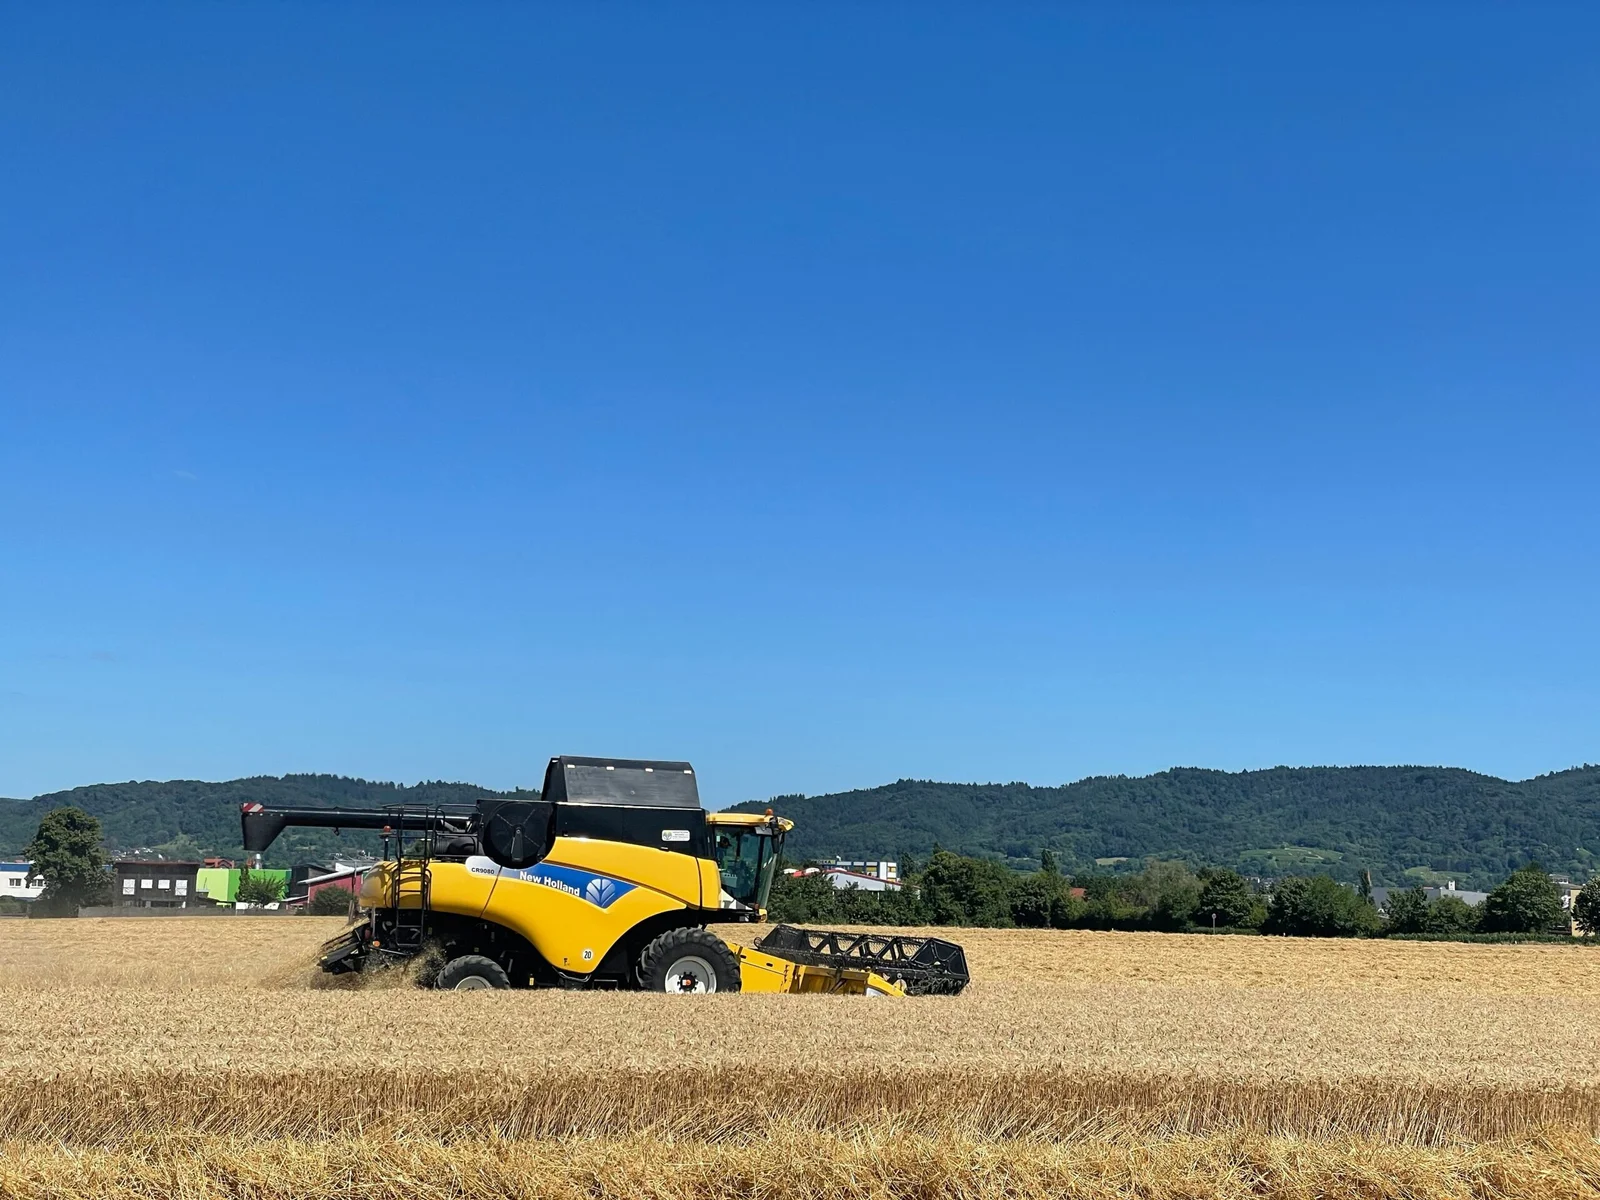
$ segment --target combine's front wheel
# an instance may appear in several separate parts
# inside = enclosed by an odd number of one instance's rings
[[[738,959],[721,939],[706,930],[697,928],[679,928],[660,935],[645,948],[639,960],[638,975],[643,990],[681,994],[697,994],[740,991],[741,979]]]
[[[506,989],[512,985],[504,968],[492,959],[478,955],[464,955],[448,961],[439,972],[433,986],[442,990]]]

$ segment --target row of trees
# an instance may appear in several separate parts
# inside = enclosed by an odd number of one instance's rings
[[[825,874],[779,877],[769,907],[774,920],[811,924],[950,925],[1076,929],[1183,930],[1199,927],[1309,936],[1458,935],[1474,933],[1542,934],[1565,924],[1559,890],[1537,863],[1515,870],[1477,909],[1448,894],[1430,900],[1422,887],[1391,892],[1381,914],[1368,897],[1324,875],[1286,877],[1264,893],[1232,870],[1207,868],[1196,873],[1180,862],[1148,861],[1141,872],[1064,876],[1048,850],[1038,872],[1020,873],[1000,863],[937,850],[925,865],[902,863],[910,888],[878,892],[836,888]],[[65,807],[46,813],[26,851],[47,887],[37,903],[42,913],[64,915],[107,900],[108,883],[99,822],[77,808]],[[1573,918],[1585,933],[1600,933],[1600,881],[1586,884],[1573,904]],[[236,899],[248,903],[268,903],[282,898],[282,880],[244,873]]]
[[[1535,933],[1565,930],[1567,917],[1557,887],[1537,862],[1515,871],[1490,893],[1483,906],[1476,908],[1446,893],[1431,901],[1422,887],[1390,893],[1385,909],[1384,933],[1400,935],[1433,934],[1449,936],[1467,933]],[[1600,931],[1600,879],[1586,885],[1574,902],[1573,919],[1586,934]]]
[[[1152,861],[1137,873],[1063,875],[1047,851],[1040,871],[1022,874],[992,860],[969,858],[938,849],[922,867],[902,862],[902,874],[913,886],[895,892],[839,889],[823,874],[783,877],[775,884],[769,908],[773,920],[813,924],[920,924],[1004,927],[1185,930],[1200,925],[1234,928],[1260,928],[1269,919],[1269,905],[1248,881],[1232,871],[1207,869],[1197,874],[1180,862]]]
[[[770,910],[774,920],[816,924],[954,925],[1078,929],[1167,930],[1220,929],[1304,936],[1464,935],[1478,933],[1537,934],[1565,929],[1565,915],[1557,887],[1537,863],[1516,870],[1477,908],[1449,895],[1430,900],[1422,887],[1391,892],[1383,912],[1364,894],[1323,875],[1285,877],[1264,891],[1230,869],[1205,869],[1196,873],[1180,862],[1152,861],[1134,873],[1061,875],[1047,853],[1040,871],[1022,874],[995,862],[937,851],[920,871],[910,864],[903,873],[914,886],[898,891],[874,892],[836,888],[825,875],[786,877],[775,885]],[[1600,932],[1600,882],[1586,885],[1574,905],[1574,917],[1585,932]]]

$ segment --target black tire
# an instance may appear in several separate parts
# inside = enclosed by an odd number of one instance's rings
[[[439,972],[434,982],[434,987],[443,990],[507,989],[512,985],[504,968],[492,959],[479,955],[464,955],[448,961]]]
[[[684,994],[740,991],[741,979],[738,959],[719,937],[701,928],[679,928],[664,933],[651,942],[641,954],[638,966],[638,979],[643,990]]]

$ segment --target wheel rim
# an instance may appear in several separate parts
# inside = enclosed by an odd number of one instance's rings
[[[453,990],[485,990],[493,988],[490,981],[481,976],[475,975],[469,975],[460,980],[455,986]]]
[[[689,955],[676,959],[666,973],[665,991],[669,993],[686,994],[700,994],[713,993],[717,990],[715,973],[709,962],[700,957]]]

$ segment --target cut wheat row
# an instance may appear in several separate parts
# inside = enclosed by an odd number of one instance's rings
[[[1017,1200],[1049,1196],[1081,1200],[1371,1200],[1392,1197],[1408,1200],[1593,1200],[1600,1175],[1600,1149],[1582,1136],[1553,1136],[1444,1147],[1399,1146],[1371,1139],[1300,1140],[1237,1134],[1157,1139],[1111,1135],[1072,1141],[979,1142],[900,1135],[846,1137],[779,1129],[759,1141],[665,1141],[649,1136],[541,1141],[399,1139],[373,1135],[308,1142],[214,1136],[136,1141],[109,1149],[76,1149],[43,1143],[0,1142],[0,1200],[236,1200],[500,1200],[509,1195],[535,1200]]]
[[[687,1084],[682,1071],[626,1069],[601,1075],[565,1067],[526,1077],[500,1072],[414,1069],[191,1072],[175,1070],[71,1074],[11,1082],[0,1094],[0,1128],[17,1139],[89,1145],[147,1136],[204,1134],[266,1138],[327,1138],[374,1132],[411,1137],[587,1138],[637,1134],[676,1139],[756,1138],[779,1126],[848,1136],[889,1132],[978,1140],[1075,1139],[1111,1128],[1162,1137],[1234,1131],[1309,1138],[1364,1136],[1413,1145],[1439,1145],[1559,1130],[1581,1133],[1600,1131],[1600,1088],[1590,1085],[1463,1088],[1417,1081],[1343,1084],[1314,1081],[1245,1081],[1127,1073],[1087,1075],[1073,1070],[985,1072],[971,1068],[902,1071],[880,1066],[811,1075],[738,1066],[696,1072]]]

